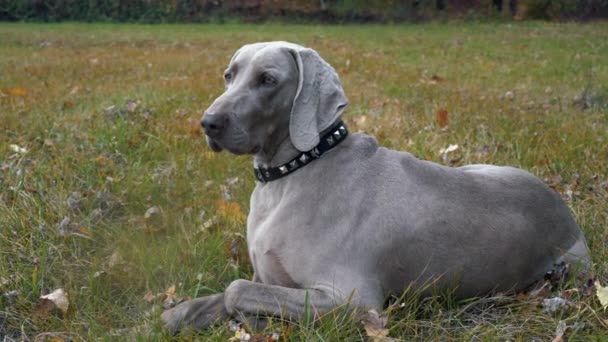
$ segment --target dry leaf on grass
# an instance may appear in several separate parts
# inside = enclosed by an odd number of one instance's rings
[[[20,87],[15,87],[10,89],[5,92],[6,93],[11,96],[18,97],[26,97],[27,95],[27,91],[24,89]]]
[[[23,154],[27,153],[29,151],[25,148],[15,144],[12,144],[9,146],[12,151],[16,153]]]
[[[568,327],[564,321],[560,321],[556,329],[556,331],[554,339],[553,338],[552,342],[560,342],[564,341],[564,336],[569,327]]]
[[[603,287],[597,279],[594,283],[596,290],[596,295],[602,306],[604,310],[605,311],[608,307],[608,287]]]
[[[155,207],[151,207],[145,212],[144,217],[146,219],[148,219],[157,214],[160,213],[160,209],[159,208],[154,206]]]
[[[69,302],[67,293],[61,288],[55,290],[49,294],[41,296],[38,304],[36,310],[36,314],[40,316],[46,316],[57,311],[63,316],[67,314],[69,307]]]
[[[152,291],[147,291],[143,298],[147,303],[151,304],[156,300],[156,296],[154,295]]]
[[[572,304],[571,302],[563,298],[559,297],[552,297],[554,298],[544,299],[543,302],[543,312],[552,314],[567,308],[571,306]]]
[[[376,310],[372,309],[367,312],[362,318],[362,323],[367,335],[371,341],[376,342],[390,341],[390,338],[387,338],[389,331],[386,327],[388,320],[385,314],[380,315]]]
[[[248,333],[247,333],[245,329],[241,328],[240,327],[237,331],[236,329],[235,335],[228,340],[228,341],[233,342],[239,342],[250,341],[251,339],[251,335]]]
[[[442,108],[441,108],[436,112],[435,116],[435,120],[437,124],[440,128],[443,128],[447,126],[448,122],[448,113],[446,109]]]

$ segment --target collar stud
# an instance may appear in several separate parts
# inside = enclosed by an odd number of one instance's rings
[[[318,158],[341,142],[347,137],[348,133],[346,126],[342,121],[338,121],[334,126],[330,128],[326,134],[320,139],[320,143],[311,150],[302,153],[285,164],[279,166],[265,169],[259,168],[254,168],[254,173],[258,181],[264,183],[278,179],[291,173]]]

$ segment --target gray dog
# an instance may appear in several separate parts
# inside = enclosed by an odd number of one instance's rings
[[[387,296],[400,294],[408,285],[426,294],[436,290],[450,290],[458,297],[478,296],[497,291],[518,291],[540,279],[557,263],[563,261],[590,266],[590,260],[584,236],[564,202],[539,179],[520,169],[487,165],[474,165],[452,168],[417,159],[410,154],[379,147],[375,139],[364,134],[349,134],[340,117],[347,104],[337,73],[314,50],[286,42],[246,44],[234,54],[225,73],[226,90],[207,110],[201,122],[210,148],[215,151],[226,150],[235,154],[252,154],[258,183],[253,191],[247,225],[247,239],[254,272],[253,280],[234,280],[223,293],[191,300],[163,313],[162,320],[171,332],[186,328],[202,329],[217,321],[235,317],[272,316],[298,320],[308,313],[318,315],[346,304],[358,310],[381,309]]]

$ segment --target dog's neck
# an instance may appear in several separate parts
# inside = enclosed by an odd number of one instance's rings
[[[278,142],[269,146],[277,146],[274,153],[269,153],[268,149],[263,149],[254,157],[254,173],[259,182],[266,183],[284,177],[313,161],[321,157],[328,151],[341,142],[347,137],[348,133],[346,126],[340,119],[332,125],[332,126],[321,133],[319,143],[309,151],[298,151],[294,146],[288,136],[280,140],[274,140]]]
[[[254,156],[254,166],[258,168],[262,167],[263,168],[276,167],[286,163],[297,156],[301,152],[294,147],[288,134],[277,143],[275,148],[263,149]]]

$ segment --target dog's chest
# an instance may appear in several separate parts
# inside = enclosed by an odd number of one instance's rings
[[[297,287],[297,283],[294,280],[291,274],[294,273],[291,269],[292,263],[283,243],[272,234],[272,230],[267,228],[262,225],[252,234],[248,238],[250,258],[254,268],[256,275],[263,283],[291,287]]]
[[[253,201],[251,210],[248,220],[247,238],[250,257],[257,278],[261,280],[263,283],[291,287],[297,287],[298,283],[294,280],[293,274],[297,273],[293,269],[294,264],[293,255],[290,251],[291,242],[288,238],[288,228],[280,217],[280,210],[277,211],[276,202],[272,196],[265,196],[259,201]]]

